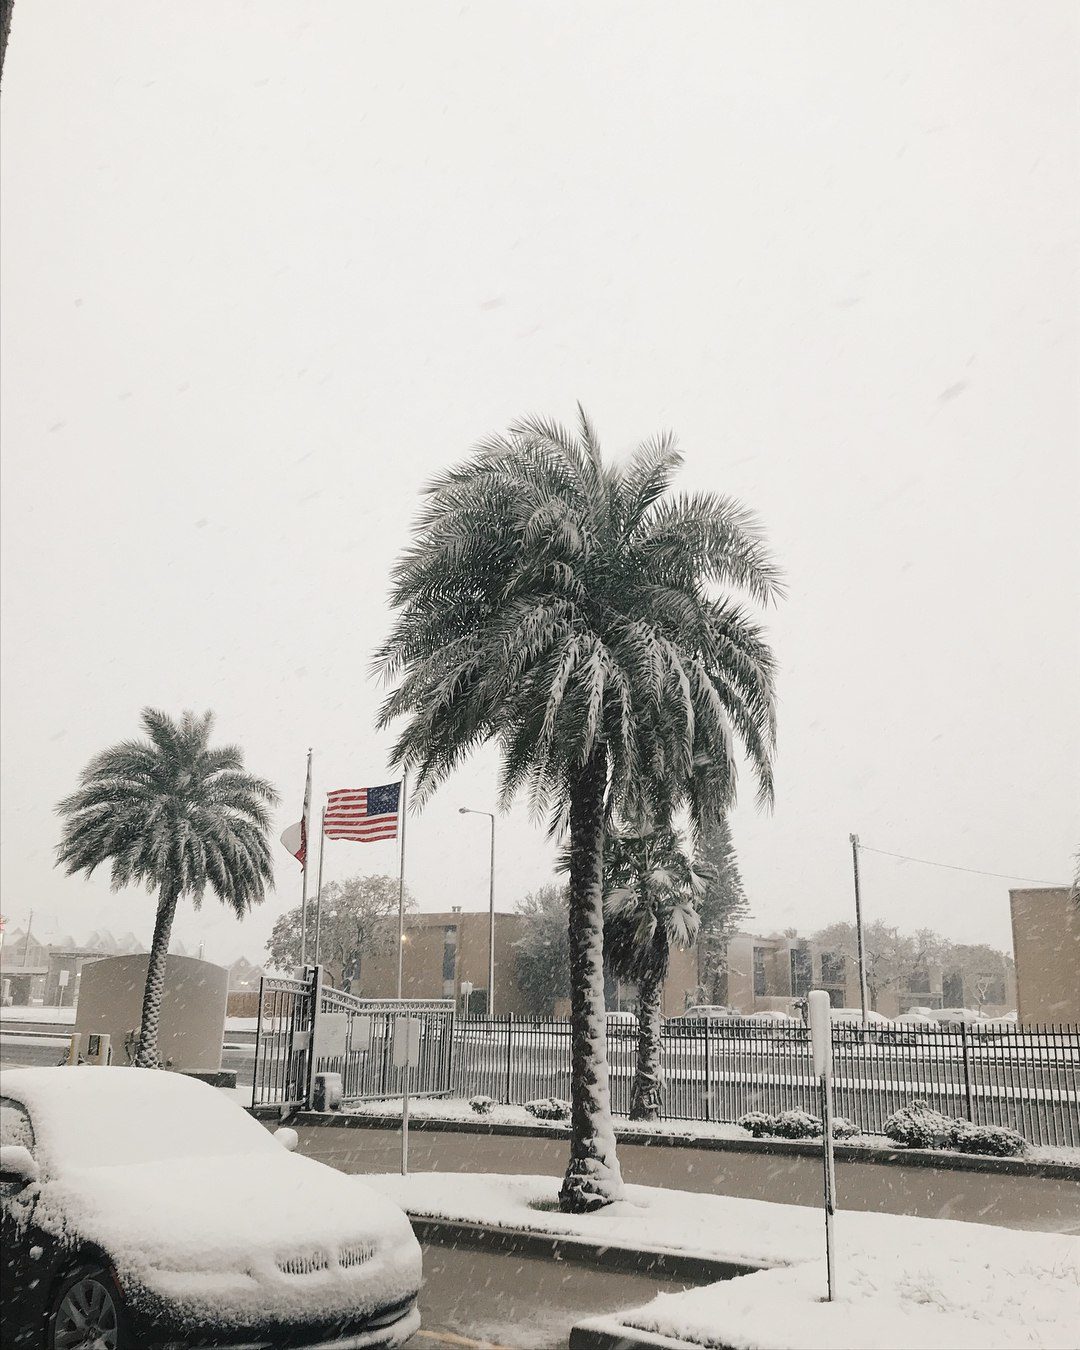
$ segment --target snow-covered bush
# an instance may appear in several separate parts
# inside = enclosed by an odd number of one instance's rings
[[[776,1115],[760,1112],[749,1112],[738,1118],[737,1124],[748,1131],[755,1138],[768,1138],[803,1139],[821,1137],[823,1128],[819,1119],[800,1109],[792,1109]],[[847,1122],[836,1121],[833,1126],[842,1124],[851,1133],[857,1133],[854,1127],[848,1127]],[[837,1137],[842,1137],[842,1132],[833,1129]]]
[[[914,1101],[887,1117],[882,1131],[889,1139],[903,1147],[914,1148],[946,1148],[952,1145],[957,1128],[957,1122],[935,1110],[922,1101]]]
[[[1013,1157],[1022,1156],[1028,1147],[1022,1136],[1008,1128],[986,1125],[977,1125],[960,1122],[954,1128],[953,1145],[960,1153],[987,1155],[997,1157]]]
[[[823,1132],[821,1121],[803,1110],[796,1108],[781,1113],[775,1117],[773,1133],[779,1137],[789,1139],[803,1139],[820,1137]]]
[[[469,1104],[474,1113],[478,1115],[489,1115],[492,1111],[495,1104],[494,1100],[486,1096],[481,1095],[473,1097],[469,1100]]]
[[[571,1113],[571,1107],[570,1103],[560,1099],[552,1098],[543,1098],[524,1103],[524,1109],[530,1113],[533,1117],[540,1120],[559,1121],[569,1120]]]
[[[767,1113],[754,1111],[746,1113],[737,1119],[737,1125],[746,1130],[755,1138],[769,1137],[775,1134],[775,1117]]]
[[[834,1117],[832,1124],[832,1132],[834,1139],[845,1139],[850,1138],[856,1135],[860,1132],[857,1126],[843,1117]]]

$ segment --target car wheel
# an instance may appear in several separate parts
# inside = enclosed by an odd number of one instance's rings
[[[115,1283],[109,1271],[99,1265],[85,1265],[70,1273],[61,1283],[54,1297],[48,1324],[46,1343],[48,1350],[128,1350],[129,1343],[123,1306]]]

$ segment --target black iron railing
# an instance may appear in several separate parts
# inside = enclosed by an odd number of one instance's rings
[[[845,1023],[834,1026],[834,1090],[836,1111],[865,1133],[880,1133],[890,1113],[917,1099],[951,1117],[1012,1128],[1037,1145],[1080,1146],[1080,1026],[982,1027],[978,1024],[866,1026]],[[664,1114],[667,1119],[734,1121],[750,1110],[775,1114],[795,1107],[817,1114],[816,1081],[812,1073],[808,1030],[800,1023],[725,1019],[666,1029],[663,1036]],[[539,1097],[570,1097],[570,1025],[566,1021],[505,1016],[459,1018],[454,1025],[450,1087],[456,1096],[489,1096],[499,1102],[520,1104]],[[614,1113],[628,1113],[636,1052],[634,1025],[611,1022],[606,1031]]]

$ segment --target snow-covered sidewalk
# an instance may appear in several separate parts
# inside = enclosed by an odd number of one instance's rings
[[[959,1350],[1074,1349],[1080,1324],[1080,1238],[1018,1231],[952,1221],[855,1212],[837,1214],[839,1298],[832,1306],[824,1302],[823,1218],[818,1209],[628,1185],[624,1200],[592,1216],[563,1215],[557,1211],[557,1178],[428,1173],[368,1177],[368,1183],[418,1217],[453,1219],[489,1226],[580,1238],[639,1251],[673,1252],[769,1269],[683,1293],[662,1295],[647,1306],[618,1316],[618,1324],[710,1347],[757,1350],[907,1350],[914,1346],[949,1346]]]

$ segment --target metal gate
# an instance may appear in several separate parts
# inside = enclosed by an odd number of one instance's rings
[[[327,987],[321,987],[319,1028],[316,1034],[315,1072],[341,1075],[344,1102],[402,1095],[406,1071],[393,1065],[394,1024],[399,1017],[412,1017],[420,1021],[419,1065],[409,1071],[409,1092],[415,1096],[449,1094],[452,1081],[452,1053],[454,1041],[454,1000],[378,1000],[362,998]]]
[[[309,977],[302,980],[264,976],[260,983],[253,1078],[252,1107],[273,1106],[285,1109],[304,1105],[309,1098],[311,1077],[311,1051],[314,1028],[314,1013],[320,981],[320,971],[316,968]]]

